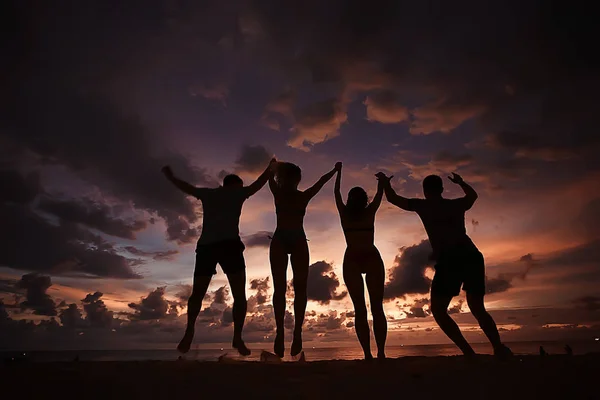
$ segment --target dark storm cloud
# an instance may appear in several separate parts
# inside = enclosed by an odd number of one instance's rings
[[[59,317],[61,324],[66,328],[77,328],[85,326],[85,321],[79,308],[76,303],[68,304],[68,307],[60,311]]]
[[[137,248],[133,246],[126,246],[125,249],[132,254],[142,257],[149,257],[157,261],[167,260],[171,260],[178,252],[177,250],[155,251],[145,251]]]
[[[273,155],[274,154],[261,145],[246,145],[248,144],[242,146],[241,152],[236,160],[236,170],[241,172],[258,173],[262,172],[267,166]]]
[[[136,312],[130,316],[130,320],[157,320],[169,317],[174,317],[178,314],[176,308],[171,307],[173,304],[164,297],[165,293],[165,287],[159,287],[147,294],[147,297],[142,298],[139,303],[129,303],[128,306]]]
[[[30,273],[22,276],[20,280],[17,284],[17,287],[26,290],[25,301],[21,302],[20,306],[22,310],[33,309],[33,313],[39,315],[52,316],[56,316],[57,314],[56,304],[47,293],[48,288],[52,285],[51,278],[48,276],[42,275],[35,273]]]
[[[317,301],[322,304],[329,304],[330,301],[335,300],[341,300],[348,294],[346,290],[340,293],[336,293],[340,284],[339,280],[333,269],[332,265],[324,261],[320,261],[313,264],[309,267],[307,290],[307,295],[309,300]]]
[[[265,247],[265,248],[269,247],[271,242],[271,238],[273,234],[273,232],[264,231],[260,231],[253,234],[245,236],[243,239],[244,243],[248,248],[255,247]]]
[[[229,298],[229,290],[227,286],[223,286],[219,288],[214,292],[213,302],[217,304],[224,305],[225,305]]]
[[[42,192],[39,175],[38,173],[31,173],[25,176],[15,169],[0,169],[0,186],[2,189],[0,192],[0,203],[8,203],[27,204],[34,200],[35,197]]]
[[[401,254],[396,256],[394,263],[389,273],[389,282],[385,284],[384,295],[385,299],[392,299],[398,297],[403,297],[409,294],[425,294],[429,292],[431,280],[425,276],[425,270],[432,265],[430,258],[432,251],[431,246],[428,240],[424,240],[418,244],[400,249]]]
[[[103,300],[100,300],[104,293],[98,292],[91,294],[87,294],[85,298],[82,301],[84,310],[86,314],[85,320],[91,327],[104,328],[108,328],[112,326],[114,321],[113,312],[108,309]]]
[[[79,223],[110,235],[127,239],[135,239],[135,233],[140,230],[144,229],[147,224],[143,221],[127,221],[118,218],[114,218],[115,210],[107,205],[96,202],[89,199],[71,200],[60,200],[44,198],[40,202],[38,206],[40,210],[54,215],[66,222]]]

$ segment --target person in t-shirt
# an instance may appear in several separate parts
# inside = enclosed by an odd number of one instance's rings
[[[268,167],[255,182],[248,186],[244,186],[241,177],[232,174],[224,177],[223,185],[217,188],[198,188],[175,177],[169,166],[163,167],[162,171],[169,181],[182,191],[201,200],[203,207],[203,225],[202,232],[197,244],[194,277],[192,293],[188,301],[188,313],[187,327],[183,338],[176,349],[182,353],[188,352],[193,339],[195,323],[212,277],[216,272],[216,264],[220,264],[223,272],[227,275],[234,301],[232,313],[234,325],[234,333],[232,345],[242,355],[246,356],[251,353],[242,340],[242,331],[247,310],[247,305],[245,289],[246,285],[246,268],[243,254],[245,247],[239,236],[239,220],[244,201],[257,192],[266,184],[271,174],[271,165],[277,161],[273,158]]]
[[[435,320],[447,336],[468,356],[476,354],[465,339],[458,326],[448,314],[447,309],[453,297],[459,295],[461,287],[465,291],[469,308],[493,346],[495,355],[504,357],[512,354],[509,348],[502,344],[495,322],[484,307],[485,283],[485,269],[483,256],[466,233],[464,217],[466,211],[472,207],[478,196],[475,190],[462,179],[460,175],[454,173],[449,179],[463,189],[465,196],[457,199],[447,199],[442,197],[443,189],[443,181],[439,176],[433,175],[427,176],[422,183],[425,199],[407,198],[397,195],[390,185],[390,178],[379,172],[377,177],[384,180],[384,191],[389,202],[404,210],[416,212],[421,219],[433,250],[432,258],[435,262],[435,273],[431,289],[431,310]]]

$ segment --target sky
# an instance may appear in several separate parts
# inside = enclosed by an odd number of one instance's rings
[[[458,173],[479,192],[479,199],[466,216],[467,231],[485,256],[488,280],[486,301],[505,341],[591,339],[600,335],[600,171],[597,115],[600,80],[591,40],[595,24],[584,10],[550,1],[461,2],[372,0],[365,1],[261,0],[150,1],[8,2],[2,5],[16,29],[2,33],[3,51],[0,121],[0,346],[4,349],[63,349],[172,348],[182,336],[193,273],[195,243],[202,229],[202,205],[178,191],[160,173],[162,165],[170,165],[177,176],[197,186],[217,187],[225,173],[238,173],[249,185],[274,156],[302,167],[301,189],[309,187],[338,161],[344,162],[342,192],[359,185],[374,195],[378,170],[393,175],[392,185],[400,195],[421,197],[421,181],[426,175]],[[449,343],[430,316],[428,294],[433,271],[428,261],[430,248],[419,218],[384,201],[377,215],[375,241],[386,266],[385,306],[391,344]],[[305,220],[311,260],[305,342],[318,346],[356,345],[353,308],[341,275],[345,244],[329,182],[310,204]],[[246,247],[249,307],[244,334],[246,342],[272,343],[275,325],[271,303],[272,285],[268,260],[269,235],[276,228],[273,200],[267,186],[245,203],[239,226]],[[211,283],[197,324],[195,346],[229,342],[232,334],[231,298],[221,269]],[[449,309],[470,341],[485,341],[461,294]],[[459,188],[446,180],[444,197],[462,196]],[[292,291],[288,291],[287,330],[293,327]]]

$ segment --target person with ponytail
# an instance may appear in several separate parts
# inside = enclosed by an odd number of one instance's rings
[[[387,322],[383,307],[383,298],[385,275],[384,263],[378,250],[374,244],[374,225],[376,213],[381,203],[383,194],[383,181],[378,179],[377,193],[370,204],[366,191],[360,187],[354,187],[349,191],[346,204],[344,204],[340,190],[341,184],[341,165],[337,172],[334,191],[335,199],[347,245],[343,263],[343,277],[355,308],[355,330],[366,360],[373,359],[370,348],[370,331],[367,319],[367,315],[362,274],[365,274],[365,278],[370,300],[374,334],[378,350],[377,359],[385,359],[385,345],[387,334]]]

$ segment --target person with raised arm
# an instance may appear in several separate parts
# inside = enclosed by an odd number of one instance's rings
[[[277,222],[277,226],[272,238],[269,255],[274,288],[273,303],[276,322],[276,337],[274,343],[274,353],[280,357],[284,357],[284,323],[286,300],[288,255],[291,262],[293,274],[294,302],[294,313],[295,321],[292,346],[290,354],[296,357],[302,350],[302,330],[307,302],[307,284],[309,264],[309,250],[303,224],[306,211],[309,202],[333,176],[338,169],[334,169],[322,176],[313,186],[303,191],[297,189],[301,179],[301,169],[295,164],[284,162],[280,162],[274,165],[274,171],[269,180],[269,186],[274,198]]]
[[[366,192],[362,187],[354,187],[349,192],[345,205],[341,193],[341,184],[342,166],[340,163],[336,176],[334,193],[335,199],[347,245],[343,263],[343,277],[355,309],[355,330],[366,360],[373,359],[370,348],[370,330],[367,319],[367,312],[364,293],[364,282],[362,276],[364,272],[370,299],[371,312],[373,317],[373,329],[378,351],[377,359],[385,359],[385,345],[387,334],[387,322],[383,307],[383,299],[385,275],[385,267],[381,256],[374,243],[374,226],[376,213],[380,206],[383,195],[383,185],[385,180],[378,175],[378,183],[376,195],[370,203]]]
[[[478,198],[476,191],[457,174],[453,173],[448,180],[460,186],[465,194],[463,198],[449,199],[441,197],[444,189],[442,179],[436,175],[427,176],[423,181],[424,199],[402,197],[395,192],[391,186],[389,178],[380,172],[381,179],[385,182],[384,189],[387,200],[403,210],[416,212],[421,219],[433,250],[432,258],[435,262],[435,272],[431,289],[431,311],[435,320],[443,331],[461,350],[465,356],[472,356],[476,354],[462,334],[458,326],[448,314],[448,307],[453,297],[460,294],[461,287],[465,291],[469,308],[493,347],[495,356],[505,358],[512,355],[511,350],[502,343],[494,320],[484,307],[485,283],[485,272],[484,257],[466,233],[465,222],[465,212],[470,209]]]
[[[202,232],[197,244],[193,286],[192,293],[188,301],[187,326],[184,336],[176,349],[182,353],[188,352],[193,340],[195,323],[202,306],[202,302],[218,263],[228,279],[234,301],[232,312],[234,327],[232,346],[244,357],[251,353],[242,339],[242,331],[247,310],[246,289],[246,267],[243,253],[245,248],[239,236],[239,220],[244,201],[257,192],[266,184],[272,173],[272,165],[277,162],[273,158],[266,170],[250,186],[244,186],[242,180],[239,176],[231,174],[224,177],[222,186],[215,188],[198,188],[176,177],[169,166],[163,167],[162,171],[168,180],[183,192],[200,200],[203,207],[203,223]]]

